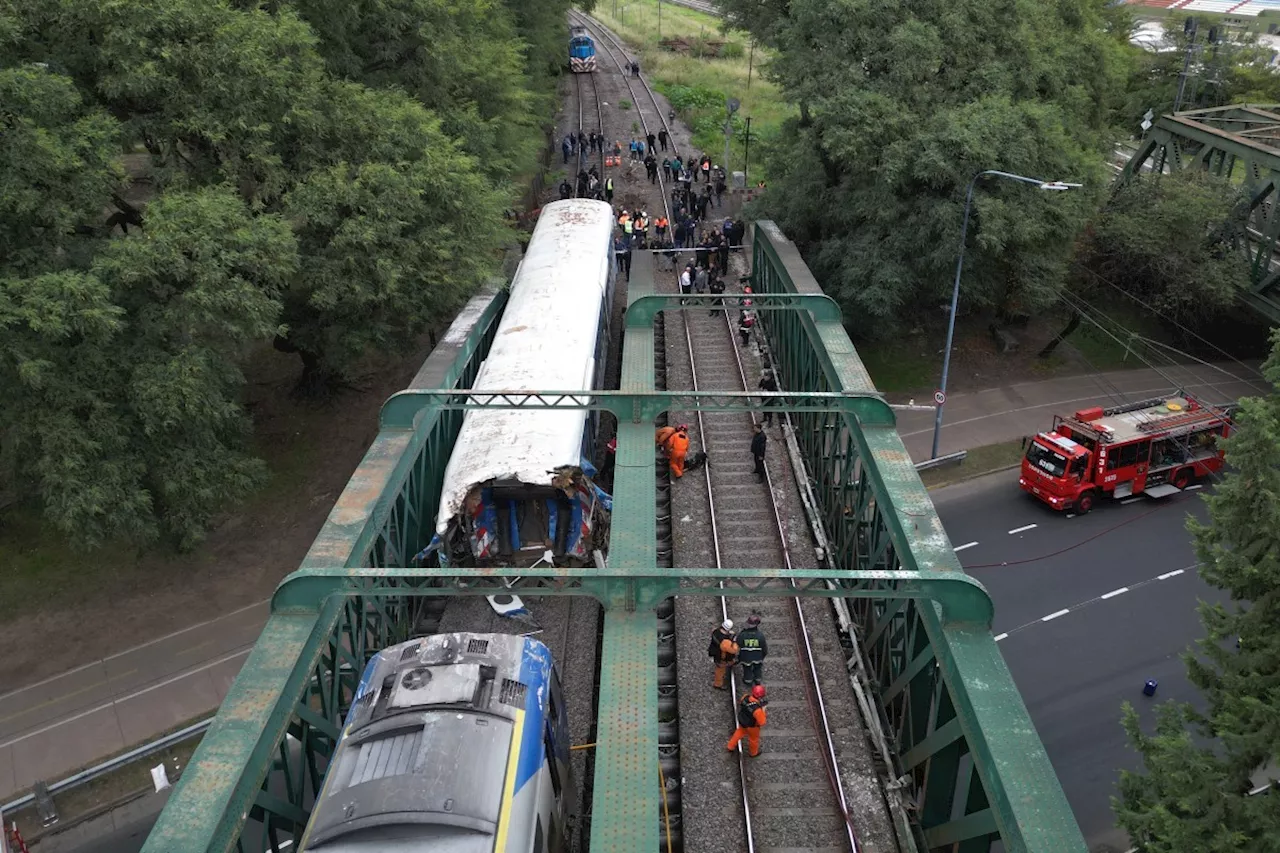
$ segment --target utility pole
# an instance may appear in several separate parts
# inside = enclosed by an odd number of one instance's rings
[[[750,42],[749,53],[748,77],[746,90],[749,95],[751,85],[753,64],[754,50],[754,39],[752,38]]]
[[[659,42],[661,41],[662,11],[662,0],[658,0],[657,7],[658,5],[658,14],[657,35]]]

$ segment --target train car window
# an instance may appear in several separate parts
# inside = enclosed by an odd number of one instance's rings
[[[551,722],[547,721],[544,728],[544,745],[549,772],[555,797],[559,799],[562,792],[562,782],[559,774],[558,761],[553,744]]]

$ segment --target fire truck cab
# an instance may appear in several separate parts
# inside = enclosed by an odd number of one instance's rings
[[[1069,417],[1055,416],[1053,430],[1033,437],[1021,466],[1020,487],[1055,509],[1087,513],[1102,497],[1121,498],[1142,494],[1155,498],[1165,497],[1183,490],[1197,478],[1222,469],[1223,455],[1215,439],[1231,434],[1230,410],[1204,405],[1188,395],[1167,398],[1156,398],[1108,409],[1097,407],[1081,410]]]

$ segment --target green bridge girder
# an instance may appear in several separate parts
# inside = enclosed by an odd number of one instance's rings
[[[982,587],[963,572],[894,426],[893,414],[875,390],[831,303],[776,225],[763,221],[754,228],[752,295],[782,378],[781,408],[790,409],[830,542],[830,568],[805,571],[657,569],[653,416],[669,408],[736,409],[749,405],[744,395],[654,391],[653,315],[680,307],[652,290],[652,259],[644,253],[633,264],[620,391],[469,392],[506,298],[496,293],[461,346],[433,351],[414,388],[387,401],[379,433],[299,569],[279,585],[267,625],[144,848],[149,853],[277,849],[300,834],[364,664],[376,650],[409,637],[420,605],[428,596],[485,594],[505,585],[493,570],[411,570],[403,565],[430,540],[443,470],[466,408],[570,406],[613,410],[619,419],[609,568],[522,570],[521,596],[590,594],[605,606],[591,847],[595,853],[652,851],[660,845],[655,603],[672,594],[843,596],[851,608],[901,772],[915,784],[920,837],[930,850],[987,851],[997,838],[1008,851],[1085,853],[1084,841],[990,631],[991,603]]]
[[[1246,219],[1247,230],[1237,247],[1250,264],[1250,287],[1241,290],[1240,299],[1274,324],[1280,324],[1280,259],[1277,255],[1277,242],[1280,238],[1280,211],[1276,207],[1280,170],[1280,104],[1241,104],[1182,112],[1159,116],[1118,179],[1122,183],[1148,170],[1157,174],[1184,169],[1202,169],[1231,179],[1241,169],[1247,209],[1239,211]]]

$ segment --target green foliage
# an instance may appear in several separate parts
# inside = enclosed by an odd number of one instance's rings
[[[162,531],[183,546],[195,543],[214,512],[227,501],[242,497],[262,480],[263,467],[243,449],[249,425],[237,401],[243,378],[235,364],[239,345],[274,333],[280,308],[278,295],[292,273],[296,250],[289,226],[277,217],[252,215],[242,200],[227,190],[215,188],[189,193],[173,192],[148,207],[145,234],[109,242],[86,272],[65,271],[4,280],[0,296],[0,382],[16,482],[32,482],[50,519],[67,533],[92,543],[114,535],[147,540]]]
[[[196,543],[213,515],[261,485],[266,470],[247,450],[252,425],[240,403],[244,381],[240,365],[250,349],[269,341],[303,359],[303,387],[320,391],[371,350],[400,347],[463,301],[489,275],[505,231],[501,214],[507,179],[533,161],[565,48],[564,1],[533,6],[513,0],[365,0],[361,2],[222,0],[0,0],[0,419],[0,491],[40,500],[47,518],[78,541],[171,539],[183,547]]]
[[[1033,309],[1051,303],[1060,288],[1075,237],[1105,184],[1101,152],[1112,143],[1110,121],[1123,69],[1123,44],[1103,26],[1103,0],[1067,0],[1052,4],[1023,0],[1002,4],[973,0],[905,4],[889,0],[835,4],[822,0],[725,0],[731,24],[747,27],[760,42],[778,50],[767,72],[799,106],[800,113],[766,149],[772,183],[759,213],[776,219],[801,246],[824,287],[846,306],[858,333],[886,335],[900,331],[903,316],[947,300],[968,182],[979,171],[996,169],[1053,180],[1083,181],[1090,191],[1042,194],[1024,185],[995,179],[983,181],[977,191],[966,259],[964,298],[972,307]]]
[[[739,42],[730,41],[725,43],[720,49],[718,56],[722,59],[742,59],[746,54],[746,50],[743,45]]]
[[[623,98],[618,100],[617,105],[618,109],[623,110],[628,110],[632,108],[632,103],[629,99]],[[635,128],[633,124],[633,133]]]
[[[1125,709],[1125,726],[1134,747],[1143,757],[1146,773],[1122,773],[1119,798],[1114,801],[1118,819],[1143,853],[1229,853],[1244,850],[1272,853],[1280,849],[1280,815],[1271,796],[1248,796],[1251,774],[1280,757],[1280,569],[1280,332],[1273,334],[1274,348],[1262,371],[1275,390],[1265,397],[1242,399],[1236,418],[1237,432],[1224,443],[1230,468],[1212,494],[1205,495],[1211,522],[1206,526],[1190,520],[1203,580],[1230,593],[1230,605],[1202,603],[1200,613],[1207,635],[1199,644],[1199,655],[1184,655],[1190,678],[1208,700],[1204,715],[1183,704],[1169,703],[1160,709],[1155,734],[1142,734],[1132,709]]]
[[[532,157],[540,141],[537,129],[542,117],[524,74],[529,46],[519,39],[512,10],[498,0],[364,0],[354,3],[343,0],[294,0],[294,6],[319,35],[319,48],[333,74],[377,88],[399,87],[441,117],[444,130],[478,158],[491,178],[503,178]],[[532,67],[540,68],[543,61],[535,60]],[[541,6],[539,15],[552,13]]]
[[[1080,253],[1083,264],[1108,280],[1122,282],[1125,289],[1182,323],[1191,325],[1233,305],[1240,287],[1249,281],[1248,262],[1232,249],[1234,240],[1243,236],[1244,223],[1239,215],[1244,199],[1241,192],[1224,179],[1193,168],[1165,176],[1138,176],[1117,190],[1110,203],[1096,221]]]
[[[118,123],[102,111],[86,107],[70,80],[33,66],[0,69],[0,194],[0,272],[30,274],[57,267],[60,256],[75,250],[77,226],[93,224],[121,179],[116,161],[119,141]]]

